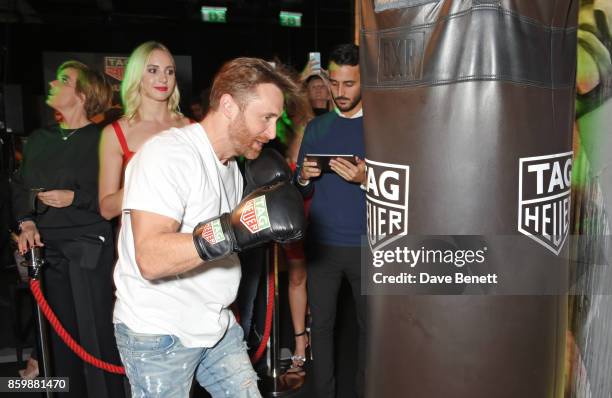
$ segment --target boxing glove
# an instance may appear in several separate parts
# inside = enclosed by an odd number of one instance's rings
[[[256,159],[248,160],[245,166],[245,177],[246,181],[245,196],[249,194],[257,188],[267,185],[271,185],[279,182],[290,181],[292,177],[292,172],[287,162],[279,152],[270,148],[264,148]]]
[[[258,188],[242,200],[234,210],[200,223],[195,228],[193,232],[193,240],[199,255],[205,261],[213,260],[272,241],[285,242],[302,239],[305,229],[305,222],[302,196],[291,183],[283,182]]]

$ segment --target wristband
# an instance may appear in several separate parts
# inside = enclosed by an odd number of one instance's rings
[[[299,175],[297,178],[297,183],[301,186],[306,186],[310,184],[310,180],[302,180],[302,179]]]

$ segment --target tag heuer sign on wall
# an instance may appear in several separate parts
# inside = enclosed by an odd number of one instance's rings
[[[104,58],[104,72],[108,75],[119,81],[122,81],[127,63],[128,61],[128,57],[114,57],[108,56]]]

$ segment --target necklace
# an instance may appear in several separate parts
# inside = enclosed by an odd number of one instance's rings
[[[233,207],[230,202],[232,199],[228,193],[223,176],[222,177],[222,172],[219,166],[220,162],[218,157],[213,148],[205,131],[204,130],[204,134],[207,148],[212,161],[214,164],[217,177],[218,188],[219,198],[219,214],[223,213],[223,203],[224,201],[228,209],[232,209]],[[234,203],[238,203],[240,193],[234,189]],[[227,164],[228,170],[224,170],[226,173],[229,172],[231,165],[230,163]],[[226,166],[221,165],[222,168]]]
[[[60,132],[62,140],[66,141],[67,140],[78,131],[84,127],[80,127],[67,134],[64,133],[64,129],[60,128]]]

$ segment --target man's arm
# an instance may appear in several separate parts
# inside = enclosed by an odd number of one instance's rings
[[[310,141],[313,135],[313,123],[308,123],[305,130],[298,154],[297,166],[295,171],[294,178],[295,185],[305,199],[313,195],[314,187],[309,178],[315,178],[319,176],[321,171],[317,167],[317,162],[305,162],[305,156],[311,148],[311,144]]]
[[[303,238],[305,227],[303,204],[299,192],[288,181],[256,189],[246,197],[229,213],[225,213],[198,224],[192,234],[178,233],[179,222],[173,218],[150,212],[139,210],[131,210],[131,217],[134,240],[136,261],[143,277],[150,280],[177,275],[195,268],[206,262],[212,261],[270,241],[287,242]],[[255,203],[263,207],[269,222],[268,227],[253,232],[243,220],[245,214],[250,214]]]
[[[134,241],[136,262],[144,279],[152,280],[184,273],[203,264],[203,260],[199,256],[194,245],[192,233],[178,233],[180,223],[172,218],[147,211],[137,210],[131,210],[130,215]]]

